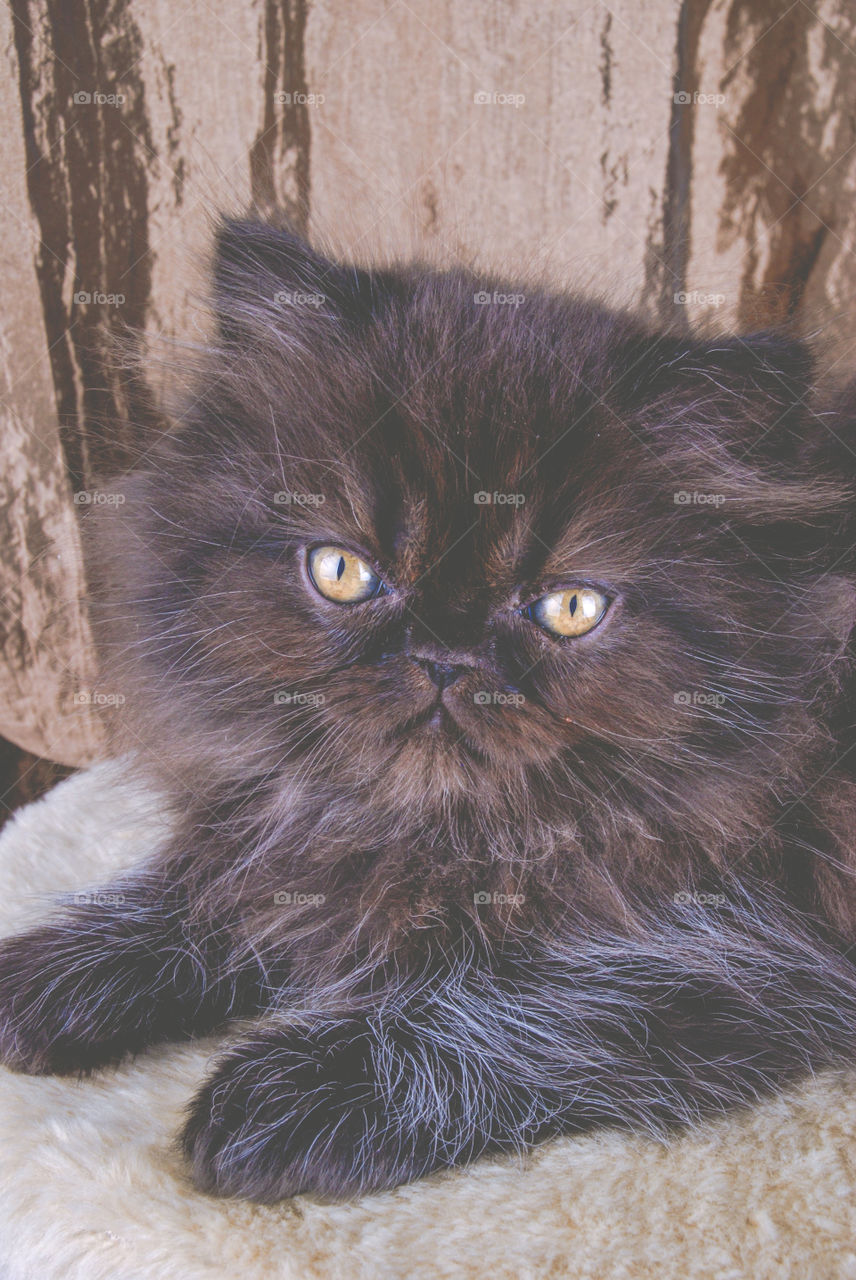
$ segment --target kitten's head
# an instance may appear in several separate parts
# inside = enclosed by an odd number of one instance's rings
[[[746,838],[766,821],[771,786],[799,774],[824,746],[823,696],[834,684],[853,613],[852,564],[841,557],[849,481],[826,456],[827,428],[812,404],[808,353],[794,340],[767,334],[710,342],[652,333],[636,320],[589,302],[454,271],[353,269],[327,261],[285,231],[234,221],[221,228],[214,270],[218,336],[181,420],[124,487],[126,501],[101,515],[101,559],[110,558],[111,637],[126,648],[121,673],[131,734],[209,803],[262,786],[283,797],[312,796],[341,824],[377,823],[377,833],[440,822],[482,832],[499,845],[536,846],[549,830],[637,848],[658,842]]]

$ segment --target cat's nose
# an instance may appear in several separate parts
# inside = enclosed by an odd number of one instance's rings
[[[430,678],[440,691],[449,686],[467,670],[466,666],[458,664],[437,661],[426,658],[412,656],[412,660],[428,674]]]

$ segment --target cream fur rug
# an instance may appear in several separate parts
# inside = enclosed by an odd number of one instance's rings
[[[203,1075],[216,1041],[154,1050],[124,1068],[84,1082],[19,1077],[0,1069],[0,1277],[5,1280],[434,1280],[439,1277],[489,1277],[493,1280],[620,1280],[627,1278],[738,1280],[834,1280],[856,1276],[856,1075],[828,1075],[774,1101],[663,1146],[613,1133],[550,1143],[521,1163],[502,1158],[345,1206],[322,1205],[305,1196],[272,1208],[212,1199],[193,1191],[171,1143],[184,1104]],[[16,816],[0,837],[0,929],[9,933],[45,913],[47,894],[95,885],[113,869],[140,859],[166,831],[155,798],[124,782],[115,762],[73,777]]]

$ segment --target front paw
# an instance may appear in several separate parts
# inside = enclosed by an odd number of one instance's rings
[[[48,926],[0,941],[0,1061],[12,1069],[31,1074],[80,1074],[121,1057],[125,1047],[111,1036],[104,1024],[106,972],[99,974],[91,956],[87,956],[85,932],[75,942],[69,932],[60,926]]]
[[[14,1069],[30,1073],[80,1074],[117,1061],[160,1038],[178,1038],[185,1030],[184,1007],[198,1011],[201,1006],[196,960],[181,944],[181,934],[167,929],[168,920],[159,908],[121,893],[105,892],[99,896],[109,901],[79,904],[59,918],[33,930],[0,941],[0,1060]]]
[[[352,1021],[313,1029],[312,1033],[263,1029],[228,1053],[194,1100],[181,1138],[197,1187],[210,1193],[273,1202],[308,1190],[333,1201],[405,1182],[444,1161],[431,1157],[432,1144],[420,1142],[417,1127],[409,1126],[376,1080],[378,1040],[363,1023]]]

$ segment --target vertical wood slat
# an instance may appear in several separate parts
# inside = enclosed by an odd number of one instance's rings
[[[387,6],[377,0],[354,0],[343,24],[339,4],[314,5],[307,31],[308,80],[325,102],[312,110],[312,228],[366,256],[418,253],[446,261],[475,262],[487,269],[516,270],[588,287],[657,312],[663,272],[663,193],[668,155],[677,0],[620,0],[607,6],[496,3],[462,6],[448,0]]]
[[[33,754],[71,762],[89,759],[102,749],[101,726],[88,707],[75,704],[74,693],[86,689],[91,640],[79,600],[84,590],[82,561],[72,493],[58,431],[57,402],[37,269],[40,230],[27,199],[27,167],[32,161],[17,123],[21,115],[16,82],[8,74],[0,79],[0,110],[6,126],[0,134],[0,164],[4,176],[0,213],[0,250],[4,304],[0,311],[0,500],[4,528],[0,542],[0,632],[3,642],[0,669],[0,734]],[[10,50],[12,36],[7,9],[0,12],[0,35],[5,49]]]
[[[722,97],[720,105],[699,107],[694,161],[689,276],[702,296],[725,292],[728,300],[718,321],[746,328],[795,318],[809,328],[822,327],[824,352],[852,350],[856,295],[856,12],[841,0],[823,0],[815,6],[754,6],[747,0],[733,0],[713,11],[701,34],[698,55],[708,88]],[[837,355],[822,363],[830,368]]]

